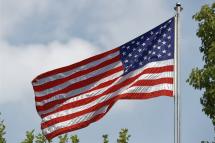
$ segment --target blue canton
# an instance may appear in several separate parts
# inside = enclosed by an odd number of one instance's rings
[[[170,19],[151,30],[144,34],[119,47],[120,49],[120,54],[124,69],[124,74],[126,74],[141,67],[142,67],[151,62],[160,61],[166,60],[175,58],[174,57],[174,17]]]

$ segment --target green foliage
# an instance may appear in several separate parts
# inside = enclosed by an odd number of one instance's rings
[[[33,142],[38,143],[50,143],[52,142],[50,139],[50,141],[46,139],[44,135],[40,133],[36,135],[34,134],[34,130],[30,131],[27,131],[26,134],[26,138],[20,143],[35,143]],[[69,139],[71,140],[71,143],[79,143],[79,140],[77,135],[74,135],[69,138],[68,135],[66,134],[64,135],[62,135],[57,138],[59,139],[58,143],[69,143]],[[1,143],[7,143],[5,142],[0,142]]]
[[[4,137],[5,133],[6,135],[5,128],[6,128],[4,124],[4,123],[3,119],[2,121],[0,117],[0,143],[6,143],[6,139]],[[1,112],[0,114],[1,116]]]
[[[52,141],[47,140],[44,135],[40,133],[36,135],[35,136],[34,130],[31,130],[26,132],[26,138],[20,143],[51,143]],[[69,138],[71,143],[79,143],[79,139],[77,135],[73,135],[69,137],[68,136],[67,134],[63,134],[65,135],[58,136],[59,142],[60,143],[69,143]],[[129,139],[132,136],[128,134],[128,129],[121,129],[121,131],[119,133],[119,138],[117,139],[117,143],[128,143]],[[2,121],[0,117],[0,143],[6,143],[6,139],[4,137],[5,133],[6,135],[5,129],[5,125],[3,123],[3,119]],[[102,136],[103,138],[103,143],[109,143],[108,135],[106,134]],[[0,114],[1,116],[1,112]]]
[[[34,139],[34,130],[30,131],[27,131],[26,134],[26,139],[23,139],[25,140],[20,143],[33,143]]]
[[[34,137],[36,137],[36,139],[35,143],[51,143],[51,141],[48,141],[43,134],[40,133]]]
[[[103,138],[103,143],[109,143],[108,135],[106,134],[102,136]]]
[[[128,134],[128,129],[124,128],[120,130],[122,131],[119,132],[119,138],[117,139],[117,143],[128,143],[129,139],[129,138],[132,136]]]
[[[68,136],[69,135],[65,134],[62,136],[57,137],[59,138],[59,143],[67,143],[68,141]]]
[[[79,143],[79,139],[77,135],[74,135],[70,137],[72,143]]]
[[[213,3],[212,6],[206,5],[202,6],[201,10],[194,15],[193,18],[195,20],[199,23],[199,28],[196,34],[200,39],[201,39],[202,43],[199,49],[202,54],[203,52],[203,55],[204,67],[200,69],[198,68],[194,68],[191,73],[187,81],[188,83],[196,89],[203,90],[204,91],[203,96],[200,100],[200,101],[203,106],[203,110],[207,116],[211,119],[214,126],[215,126],[215,3]]]

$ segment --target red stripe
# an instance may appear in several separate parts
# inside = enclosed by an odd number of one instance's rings
[[[97,94],[99,95],[94,96],[84,99],[74,102],[69,103],[59,107],[59,108],[54,111],[50,112],[46,114],[42,114],[41,116],[42,118],[57,112],[65,110],[72,108],[78,107],[79,106],[84,105],[88,103],[92,102],[99,98],[115,91],[116,91],[122,87],[128,85],[128,84],[136,79],[136,77],[135,77],[128,79],[120,83],[109,88],[104,92],[101,94]]]
[[[143,79],[145,80],[139,80],[132,85],[133,87],[133,85],[138,86],[150,86],[166,83],[173,84],[173,78],[168,78],[170,77],[166,78],[162,78],[149,80],[147,80]]]
[[[55,137],[61,134],[69,132],[80,129],[86,127],[91,123],[95,122],[102,118],[111,108],[113,105],[112,103],[108,108],[106,112],[104,113],[99,114],[95,116],[89,120],[73,125],[66,127],[63,128],[55,131],[49,134],[45,135],[48,140],[50,140]]]
[[[161,79],[147,80],[139,80],[132,85],[133,86],[151,86],[159,84],[166,83],[173,84],[173,78],[159,78]],[[53,101],[41,106],[36,106],[38,112],[40,111],[44,111],[54,107],[55,106],[62,103],[71,98],[71,97],[63,99]],[[93,96],[93,98],[91,97],[77,101],[73,102],[74,105],[80,105],[78,106],[85,104],[86,104],[92,101],[92,100],[89,99],[94,99],[98,97]],[[109,82],[103,85],[103,87],[108,86],[113,83],[116,79],[112,80],[110,81],[112,82]],[[90,92],[91,91],[96,89],[93,89],[88,92]],[[80,104],[78,103],[83,102]]]
[[[114,103],[119,99],[147,99],[160,96],[172,96],[173,92],[174,91],[168,90],[160,90],[158,91],[157,91],[149,93],[131,93],[121,94],[112,98],[101,103],[99,103],[91,107],[81,111],[71,114],[59,117],[56,118],[48,121],[41,124],[41,128],[43,129],[58,123],[73,119],[79,116],[81,116],[88,113],[98,110],[103,107],[109,104]]]
[[[74,102],[66,104],[62,106],[56,110],[46,114],[41,115],[41,117],[44,117],[57,112],[72,108],[86,104],[95,100],[99,98],[100,97],[105,96],[105,95],[113,92],[118,90],[124,86],[128,85],[132,82],[134,81],[140,76],[144,73],[147,72],[148,72],[147,69],[143,71],[137,75],[128,79],[127,79],[124,81],[107,89],[106,91],[101,94],[95,95],[97,96],[90,97],[86,99],[84,99]],[[170,79],[169,78],[167,82],[167,79],[166,79],[161,79],[156,81],[155,80],[154,85],[162,83],[162,80],[163,80],[164,83],[172,83],[172,80]],[[164,71],[163,72],[167,72],[164,70],[170,70],[167,68],[160,68]],[[152,86],[152,81],[149,80],[149,83],[144,82],[147,84],[151,84]],[[136,83],[135,81],[134,85]],[[159,71],[161,72],[163,71]]]
[[[174,67],[173,65],[167,65],[169,66],[158,67],[148,68],[143,71],[142,74],[159,73],[167,71],[173,71]],[[40,101],[48,99],[54,96],[56,92],[42,96],[37,96],[35,97],[36,101]],[[72,88],[74,84],[71,85],[61,90],[57,91],[58,92],[62,91],[64,93],[68,92],[72,90],[74,90],[74,88]],[[119,71],[123,70],[123,67],[119,67],[120,69],[120,70],[117,68],[115,68],[116,70],[117,71],[112,74],[119,72]],[[103,78],[107,77],[108,75],[109,77],[108,73],[105,73]],[[93,78],[86,79],[89,80],[94,79],[94,77]],[[110,73],[112,73],[112,70],[114,70],[113,68]],[[81,82],[83,82],[87,81],[85,80],[83,81]],[[102,76],[100,75],[102,74],[98,75],[99,76]],[[95,77],[95,78],[97,78],[97,76]],[[84,86],[86,86],[85,84]]]
[[[103,53],[89,58],[74,64],[60,68],[50,71],[44,73],[38,76],[32,81],[33,83],[40,79],[54,75],[59,73],[66,72],[80,66],[85,65],[93,61],[99,60],[100,59],[108,55],[116,52],[119,51],[119,48],[114,48],[116,49],[113,49],[109,51]]]
[[[158,90],[160,91],[156,91],[149,93],[129,93],[121,94],[121,98],[119,98],[124,100],[128,99],[148,99],[160,96],[169,96],[169,97],[173,96],[173,91],[171,90]]]
[[[83,87],[84,87],[92,83],[94,83],[102,79],[118,72],[122,71],[124,69],[122,68],[124,67],[120,66],[105,72],[96,76],[89,78],[85,80],[83,80],[79,82],[72,84],[67,87],[52,93],[39,97],[37,98],[40,99],[47,99],[52,97],[58,94],[65,94],[70,91]]]
[[[84,94],[88,92],[102,88],[111,84],[119,78],[118,76],[117,78],[116,78],[106,81],[102,83],[101,83],[95,87],[84,92],[73,96],[71,97],[75,97],[79,95]],[[35,98],[36,102],[40,102],[41,101],[46,100],[46,98],[42,98],[38,96],[35,96]],[[64,98],[67,99],[72,98],[70,97],[68,98]],[[49,99],[48,97],[47,99]]]
[[[102,88],[103,88],[110,85],[118,79],[119,78],[116,78],[111,80],[100,84],[94,88],[91,89],[83,93],[70,97],[58,100],[55,100],[44,105],[40,106],[37,105],[36,107],[38,112],[41,111],[47,110],[51,108],[60,103],[62,103],[71,98],[73,98],[82,94],[88,93],[94,90],[96,90]]]
[[[48,89],[66,82],[72,79],[85,75],[99,69],[111,64],[116,62],[120,60],[120,56],[117,56],[113,58],[105,61],[96,66],[93,67],[85,70],[80,71],[69,76],[64,78],[53,80],[55,81],[50,81],[44,84],[36,86],[33,86],[34,90],[38,92],[41,91]]]
[[[124,81],[121,83],[113,86],[106,90],[103,94],[108,94],[115,91],[128,84],[129,84],[135,80],[140,76],[143,74],[147,74],[149,72],[154,72],[154,71],[161,73],[161,72],[165,72],[171,70],[169,71],[173,70],[169,67],[171,66],[165,66],[167,67],[163,67],[158,71],[158,70],[154,68],[148,69],[146,69],[137,75]],[[88,97],[90,98],[80,100],[72,103],[61,106],[61,108],[65,107],[70,108],[76,107],[77,105],[81,105],[86,104],[93,101],[94,100],[103,95],[96,95],[98,96]],[[145,84],[149,85],[154,85],[162,83],[173,83],[173,79],[163,78],[162,79],[152,80],[142,80],[134,84],[139,85],[144,85],[144,83],[142,83],[140,82],[145,82]],[[55,102],[46,104],[42,106],[37,106],[37,111],[43,111],[51,108],[57,104],[55,103],[60,100],[54,100],[57,101]],[[111,83],[104,84],[100,87],[102,88],[111,84],[113,82],[109,82]],[[65,101],[70,98],[67,98],[63,101]],[[60,111],[59,109],[56,111],[55,112]],[[88,92],[94,90],[96,89],[93,89]],[[45,114],[45,116],[50,114],[48,113],[49,114]],[[114,79],[113,83],[115,81]],[[64,110],[66,108],[62,109]],[[54,113],[53,112],[49,112],[52,113]],[[81,95],[80,93],[79,95]],[[67,106],[65,105],[69,105]]]
[[[116,100],[117,102],[117,100],[119,96],[116,96],[112,98],[103,102],[97,104],[91,107],[81,111],[71,114],[66,114],[68,115],[58,117],[53,119],[46,122],[41,123],[41,128],[43,129],[58,123],[69,120],[73,119],[79,116],[81,116],[88,113],[98,110],[103,107],[110,104],[114,103]]]
[[[95,116],[91,119],[77,124],[71,126],[65,127],[61,129],[55,131],[47,135],[45,135],[48,140],[50,140],[59,135],[62,134],[70,132],[76,130],[83,128],[84,128],[90,125],[90,123],[96,122],[97,121],[103,117],[106,113],[102,113],[100,114],[99,114]]]

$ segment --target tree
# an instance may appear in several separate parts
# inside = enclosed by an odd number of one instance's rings
[[[49,143],[53,142],[51,140],[47,140],[44,135],[40,133],[35,135],[34,130],[31,130],[26,132],[26,136],[24,140],[20,143]],[[77,135],[72,135],[69,137],[68,138],[68,134],[63,134],[65,135],[58,136],[59,141],[57,142],[60,143],[79,143],[79,139]],[[124,128],[125,129],[121,129],[120,133],[119,131],[119,136],[117,140],[117,143],[128,143],[129,139],[132,136],[128,134],[128,129]],[[6,135],[5,126],[3,120],[2,121],[0,117],[0,143],[6,143],[6,139],[4,137],[5,133]],[[106,134],[102,136],[103,138],[103,143],[109,143],[108,135]],[[0,114],[1,116],[1,112]]]
[[[128,134],[128,129],[124,128],[125,129],[121,129],[121,131],[119,133],[119,138],[117,139],[117,143],[128,143],[129,139],[131,135]]]
[[[212,6],[206,5],[202,6],[201,10],[194,15],[193,19],[198,22],[199,26],[198,30],[196,34],[201,40],[202,42],[201,46],[199,48],[200,51],[203,55],[202,59],[204,63],[204,64],[203,68],[196,68],[192,69],[192,71],[187,81],[188,83],[196,89],[204,91],[203,95],[200,99],[200,101],[203,106],[203,110],[207,116],[211,119],[214,126],[215,126],[215,3],[213,3]]]
[[[6,143],[6,139],[4,137],[5,133],[6,135],[4,122],[3,119],[2,121],[0,117],[0,143]],[[0,114],[1,116],[1,112]]]
[[[77,135],[74,135],[70,137],[70,138],[72,142],[73,143],[79,143],[79,139]]]
[[[103,138],[103,143],[109,143],[108,135],[106,134],[102,136]]]
[[[51,143],[51,141],[48,141],[43,134],[39,133],[40,134],[36,135],[36,139],[35,143]]]
[[[35,135],[34,137],[34,130],[31,131],[27,131],[26,134],[26,139],[23,139],[25,140],[20,143],[33,143]]]
[[[34,134],[34,130],[30,131],[27,131],[26,134],[26,138],[20,143],[50,143],[52,142],[50,139],[50,141],[46,139],[44,135],[40,133],[36,135]],[[57,142],[62,143],[69,143],[69,138],[71,141],[71,143],[79,143],[79,140],[77,135],[74,135],[70,136],[70,139],[67,134],[63,134],[65,135],[62,135],[58,137],[59,141]],[[0,143],[2,143],[1,140]]]

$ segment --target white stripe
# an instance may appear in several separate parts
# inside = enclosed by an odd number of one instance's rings
[[[114,82],[111,86],[112,86],[117,83],[117,84],[123,81],[136,75],[140,73],[145,69],[150,67],[151,66],[146,66],[142,68],[129,73],[118,80]],[[61,99],[67,97],[69,97],[68,94],[60,94],[60,95],[52,97],[52,98],[39,102],[36,103],[41,104],[45,104],[55,100],[57,100],[57,98]],[[171,65],[172,61],[173,60],[167,60],[166,62],[162,61],[163,62],[159,62],[160,64],[153,65],[153,67],[160,67],[168,65]],[[56,107],[57,109],[59,105],[57,105],[57,106],[50,109],[43,111],[39,112],[40,115],[45,114],[46,114],[55,110],[56,110]],[[147,75],[150,77],[151,75],[152,74],[145,74],[140,77],[142,78],[148,79]],[[165,78],[166,77],[172,77],[172,72],[169,72],[169,75],[167,71]],[[154,76],[157,76],[159,78],[161,78],[161,76],[159,77],[159,74],[154,74]],[[72,98],[70,99],[74,102],[77,98]],[[95,93],[92,95],[96,95],[96,91]],[[70,92],[73,93],[73,91]],[[69,102],[64,102],[67,103]]]
[[[169,84],[165,83],[166,84],[161,84],[153,86],[133,86],[122,92],[122,94],[127,93],[150,93],[155,91],[164,90],[169,90],[173,91],[173,84]]]
[[[39,92],[35,92],[35,94],[37,97],[44,96],[48,94],[50,94],[58,91],[59,90],[63,89],[71,85],[72,84],[74,84],[83,80],[86,80],[93,77],[108,71],[114,68],[122,66],[122,63],[119,61],[116,62],[111,64],[97,70],[91,72],[87,74],[82,75],[62,83],[63,84],[60,84],[51,88],[49,88],[45,90]]]
[[[65,94],[59,94],[48,99],[44,100],[40,102],[36,102],[36,104],[39,103],[37,104],[41,104],[43,105],[53,101],[58,100],[65,98],[71,97],[77,95],[81,93],[89,90],[95,87],[104,82],[108,81],[108,80],[116,78],[122,75],[123,73],[123,71],[119,71],[121,72],[116,73],[105,78],[95,83],[93,83],[87,86],[74,90],[71,91]],[[55,110],[56,110],[57,106],[55,107],[54,107],[44,111],[40,111],[39,113],[40,115],[45,114],[46,114]]]
[[[99,85],[100,84],[110,80],[110,79],[114,79],[122,75],[123,73],[123,71],[120,71],[116,73],[104,78],[100,80],[95,83],[90,84],[84,87],[81,87],[77,89],[73,90],[70,91],[66,93],[58,94],[52,97],[39,102],[35,102],[38,104],[36,105],[41,105],[51,102],[55,100],[57,100],[70,97],[74,96],[87,91]]]
[[[70,120],[58,123],[54,125],[48,127],[44,129],[43,128],[43,132],[46,136],[47,135],[57,130],[61,129],[65,127],[71,126],[77,124],[91,119],[95,116],[100,114],[105,113],[108,108],[109,104],[108,106],[105,106],[96,111],[85,114],[81,116],[79,116]]]
[[[121,71],[119,72],[114,74],[98,81],[95,83],[93,83],[87,86],[79,88],[79,89],[72,90],[69,92],[68,93],[55,95],[54,97],[44,100],[40,102],[36,102],[39,104],[37,105],[45,104],[52,101],[61,99],[70,97],[81,93],[82,92],[86,91],[90,89],[92,89],[92,87],[95,87],[101,83],[102,83],[111,79],[113,79],[119,77],[121,74],[122,76],[123,71]],[[164,66],[173,65],[173,60],[168,60],[164,61],[154,62],[148,64],[145,66],[132,72],[131,72],[124,76],[122,77],[125,79],[132,77],[138,74],[144,70],[148,68],[156,67],[160,67]],[[42,96],[40,95],[39,95],[37,96]]]
[[[84,99],[100,94],[101,94],[106,90],[112,86],[116,84],[116,82],[115,82],[110,85],[99,89],[94,90],[84,94],[78,95],[80,96],[73,97],[69,100],[71,101],[72,99],[72,102],[78,101]],[[139,79],[141,80],[156,79],[157,79],[165,77],[173,77],[173,72],[162,72],[162,73],[146,74],[141,75]],[[48,99],[49,100],[44,100],[40,102],[36,102],[37,107],[38,106],[41,106],[50,102],[52,101]],[[122,82],[126,80],[128,78],[121,78],[120,82]],[[67,104],[67,101],[62,104],[60,105]],[[130,78],[134,76],[138,74],[136,74],[129,77]],[[118,79],[117,81],[117,85],[119,83]],[[63,97],[64,97],[67,95],[65,94]]]
[[[152,86],[141,86],[139,87],[137,86],[129,88],[133,84],[139,80],[144,80],[142,79],[148,78],[144,75],[143,75],[137,79],[126,86],[123,87],[114,92],[108,94],[97,99],[96,100],[84,105],[70,109],[61,111],[50,115],[43,118],[43,122],[45,122],[58,117],[67,115],[75,113],[81,111],[85,110],[96,105],[97,104],[101,103],[114,97],[120,94],[126,93],[130,91],[136,90],[141,92],[143,93],[147,93],[152,92],[163,89],[169,90],[171,89],[172,91],[172,84],[160,84]],[[166,72],[162,74],[161,73],[159,77],[158,74],[155,74],[154,77],[156,78],[169,77],[171,74],[171,78],[173,74],[168,72]],[[62,104],[62,106],[66,104],[74,102],[74,99],[70,99],[68,100]],[[119,82],[117,82],[113,85],[117,85],[119,83],[121,83],[121,81]],[[153,78],[151,75],[149,76]],[[134,88],[137,87],[136,89]]]
[[[36,86],[44,84],[48,82],[63,78],[67,77],[71,75],[80,71],[88,69],[100,64],[101,63],[105,61],[113,58],[119,55],[119,51],[115,52],[111,54],[108,54],[108,55],[98,60],[94,61],[82,66],[80,66],[76,68],[69,71],[64,72],[49,76],[41,79],[37,79],[35,83],[34,81],[33,84],[32,82],[33,86]]]
[[[61,128],[62,128],[76,124],[84,121],[89,120],[88,115],[96,112],[92,112],[75,118],[70,120],[61,122],[54,125],[50,126],[47,128],[43,129],[46,135],[52,132]],[[127,91],[123,91],[122,94],[125,93],[149,93],[155,91],[163,90],[163,89],[167,90],[171,90],[173,89],[173,85],[171,84],[162,84],[160,85],[143,87],[141,86],[137,86],[129,88]],[[80,111],[84,110],[84,108],[90,108],[85,106],[86,107],[82,107],[82,109],[81,110],[79,106],[79,109],[72,109],[65,111],[61,112],[61,114],[58,113],[56,116],[51,115],[48,117],[52,117],[51,116],[55,118],[58,117],[66,115],[77,112],[79,112],[75,110],[80,110]],[[53,119],[53,118],[51,118],[47,120],[48,116],[47,117],[43,119],[43,121],[47,121]],[[106,108],[105,110],[106,112],[107,106],[104,107]],[[110,97],[113,98],[113,96]]]

